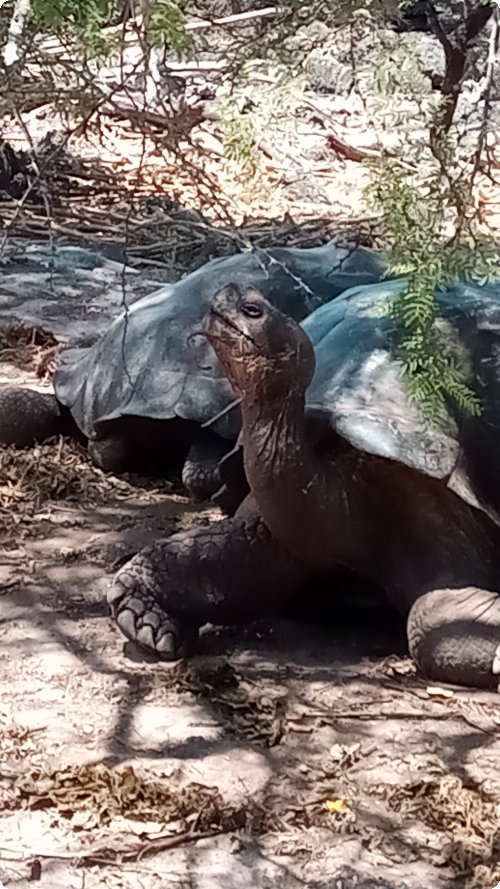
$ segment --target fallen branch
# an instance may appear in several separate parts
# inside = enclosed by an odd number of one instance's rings
[[[256,10],[252,10],[242,13],[211,19],[198,20],[186,23],[186,31],[193,31],[209,27],[233,24],[250,21],[259,18],[267,17],[276,15],[279,11],[279,7],[273,6]]]
[[[165,131],[170,132],[175,125],[177,121],[181,121],[183,130],[187,134],[190,129],[201,122],[204,117],[203,110],[201,106],[197,108],[194,106],[184,108],[171,117],[144,109],[138,109],[130,105],[120,102],[111,102],[103,105],[102,112],[112,118],[120,120],[128,120],[132,123],[144,124],[145,123],[159,128]]]
[[[399,719],[438,720],[460,719],[479,731],[496,736],[500,733],[500,729],[492,730],[485,728],[474,721],[466,714],[455,708],[447,710],[438,711],[416,710],[396,710],[392,712],[382,711],[354,710],[334,711],[330,713],[326,713],[319,711],[311,711],[295,719],[290,719],[287,723],[289,730],[299,732],[309,730],[306,724],[308,720],[319,720],[327,724],[333,724],[338,720],[378,720]],[[305,721],[303,726],[301,720]]]
[[[111,864],[138,861],[145,857],[203,839],[208,839],[234,831],[234,825],[215,830],[202,832],[197,832],[191,829],[177,835],[158,838],[148,838],[133,846],[115,846],[103,843],[78,851],[64,850],[49,852],[16,850],[0,847],[0,860],[19,862],[25,862],[33,859],[74,861],[84,865],[107,865]]]
[[[333,134],[327,134],[327,140],[328,146],[338,154],[347,159],[356,162],[361,162],[373,155],[369,154],[365,151],[360,150],[351,146]]]

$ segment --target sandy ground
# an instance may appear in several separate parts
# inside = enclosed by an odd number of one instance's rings
[[[332,613],[316,622],[289,618],[236,631],[207,627],[196,658],[173,665],[151,662],[125,642],[108,615],[104,594],[116,568],[147,542],[195,522],[215,521],[220,516],[210,505],[191,505],[175,483],[105,476],[88,464],[84,450],[58,441],[27,452],[0,451],[0,662],[0,880],[7,888],[37,882],[52,889],[92,889],[97,886],[196,889],[296,889],[419,889],[433,887],[492,889],[500,879],[500,702],[497,695],[469,690],[431,688],[415,675],[405,651],[404,628],[387,612]],[[42,384],[33,372],[19,367],[19,352],[2,349],[0,379]],[[71,305],[59,302],[59,317],[71,316]],[[23,304],[19,303],[11,317],[23,319]]]

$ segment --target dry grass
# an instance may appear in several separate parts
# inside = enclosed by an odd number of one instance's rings
[[[491,889],[500,879],[500,803],[486,797],[479,788],[465,785],[458,776],[446,774],[436,778],[426,779],[391,788],[387,794],[387,801],[391,807],[402,814],[406,820],[419,821],[443,836],[443,843],[449,863],[457,874],[467,878],[467,889]]]
[[[52,376],[58,364],[59,355],[63,348],[52,333],[41,328],[20,323],[4,328],[0,333],[0,361],[5,361],[22,370],[34,373],[40,379],[45,379]]]

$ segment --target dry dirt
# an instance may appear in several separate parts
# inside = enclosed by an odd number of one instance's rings
[[[52,889],[92,889],[97,886],[196,889],[224,889],[310,886],[316,889],[420,889],[426,887],[493,889],[500,879],[500,703],[497,695],[457,689],[431,689],[415,675],[405,652],[403,626],[386,612],[329,615],[318,621],[289,619],[236,631],[206,628],[197,658],[174,665],[152,662],[126,643],[108,616],[104,595],[116,568],[148,541],[191,524],[218,520],[216,509],[190,504],[174,482],[108,477],[89,465],[84,451],[60,440],[25,452],[0,449],[0,619],[2,680],[0,690],[0,880],[7,888],[37,882]],[[18,337],[15,350],[5,338],[0,349],[0,379],[44,384],[39,375],[54,358],[51,339]],[[72,313],[71,297],[59,303],[59,334]],[[27,300],[30,318],[37,307]]]

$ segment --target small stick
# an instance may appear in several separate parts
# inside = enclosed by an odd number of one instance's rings
[[[274,6],[261,9],[247,11],[243,13],[230,15],[209,20],[205,19],[186,23],[186,30],[191,31],[215,26],[242,22],[264,17],[273,16],[279,12],[279,7]]]
[[[120,863],[139,860],[144,856],[171,849],[192,841],[210,838],[230,832],[234,829],[230,827],[197,833],[191,829],[175,836],[165,837],[160,839],[148,838],[142,846],[120,848],[99,844],[84,850],[76,851],[57,851],[51,852],[25,851],[0,847],[0,860],[23,862],[32,858],[50,860],[71,860],[86,864],[107,865],[111,863]]]

